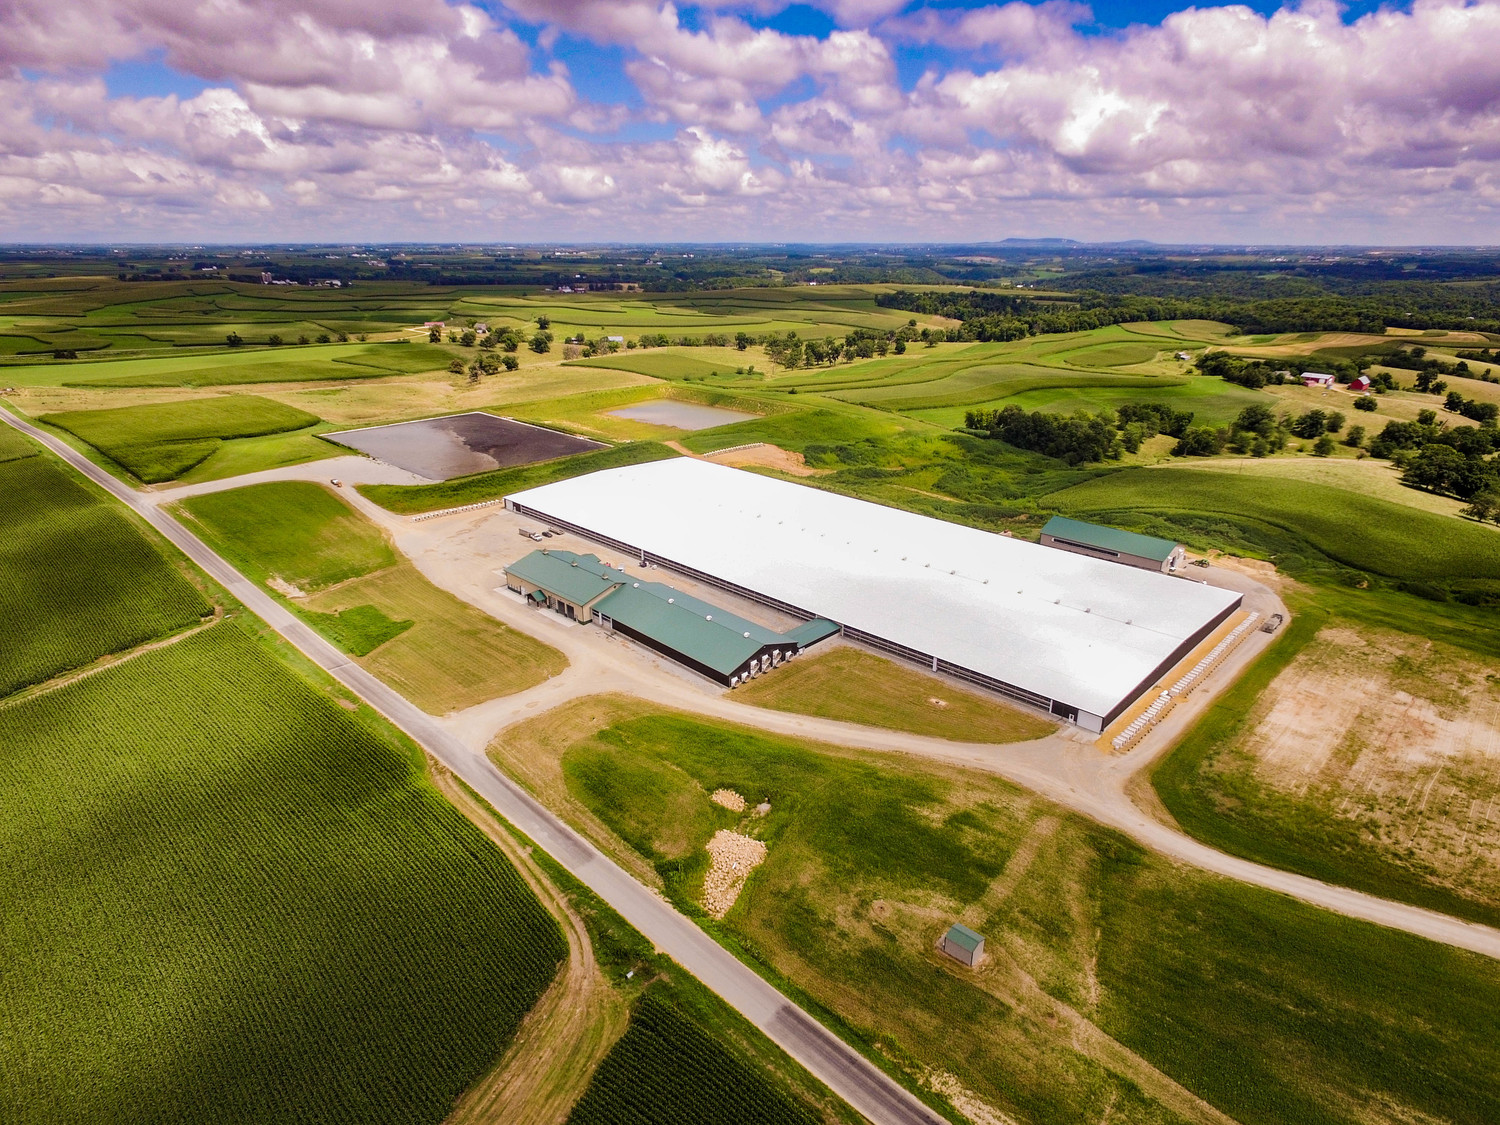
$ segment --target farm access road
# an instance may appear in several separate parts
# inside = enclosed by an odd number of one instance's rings
[[[497,586],[497,566],[514,556],[519,518],[498,506],[417,522],[381,509],[350,488],[344,498],[383,529],[428,580],[488,614],[561,650],[571,663],[564,672],[528,691],[493,700],[437,721],[479,754],[504,727],[586,695],[615,692],[633,695],[661,705],[783,735],[860,748],[897,752],[993,772],[1113,829],[1176,861],[1351,917],[1500,959],[1500,930],[1263,865],[1216,850],[1138,806],[1131,796],[1133,784],[1260,654],[1273,638],[1254,631],[1207,681],[1126,755],[1100,753],[1093,736],[1069,727],[1036,741],[1004,745],[968,744],[759,708],[738,702],[730,693],[629,642],[547,613],[537,613]],[[1244,592],[1248,609],[1291,615],[1276,593],[1249,576],[1216,566],[1207,573],[1215,582]],[[244,485],[251,477],[194,484],[152,494],[154,503]],[[327,479],[317,463],[273,470],[254,479]],[[596,544],[565,534],[550,541],[553,545],[584,552],[601,550]],[[360,480],[358,465],[345,465],[350,484]],[[365,472],[378,473],[385,467],[372,463]]]
[[[0,408],[0,419],[36,440],[139,515],[274,630],[414,740],[489,802],[499,813],[605,901],[641,933],[742,1014],[815,1077],[875,1125],[948,1125],[942,1118],[717,943],[657,894],[645,887],[496,769],[481,749],[471,749],[432,718],[334,648],[157,505],[164,497],[135,491],[52,436]]]

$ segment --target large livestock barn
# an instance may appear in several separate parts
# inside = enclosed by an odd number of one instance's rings
[[[508,507],[630,554],[798,615],[836,621],[848,637],[1010,696],[1098,732],[1237,608],[1242,598],[1232,591],[1057,550],[705,461],[681,458],[593,473],[518,493],[507,499]]]

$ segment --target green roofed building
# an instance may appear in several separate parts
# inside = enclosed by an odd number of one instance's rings
[[[977,965],[983,958],[985,939],[982,935],[960,923],[955,923],[939,942],[941,951],[958,961],[970,967]]]
[[[506,585],[539,607],[545,607],[580,623],[592,622],[621,633],[731,688],[799,654],[803,649],[838,632],[838,625],[817,618],[781,634],[664,584],[631,577],[625,570],[606,565],[597,555],[542,548],[505,567]]]
[[[1042,529],[1040,544],[1070,552],[1164,573],[1174,573],[1185,564],[1185,548],[1173,541],[1054,515]]]

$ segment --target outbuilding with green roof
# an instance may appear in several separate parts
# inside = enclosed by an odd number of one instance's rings
[[[597,555],[542,548],[505,567],[507,587],[534,602],[580,623],[593,623],[625,635],[731,688],[799,654],[804,648],[838,632],[838,625],[819,619],[810,620],[785,633],[774,631],[669,585],[635,577],[601,561]]]
[[[1163,573],[1174,573],[1185,564],[1184,547],[1174,541],[1054,515],[1043,528],[1040,537],[1041,544],[1069,552]]]

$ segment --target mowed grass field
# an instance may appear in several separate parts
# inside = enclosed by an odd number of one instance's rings
[[[642,352],[625,352],[567,362],[569,366],[605,368],[629,371],[657,378],[674,380],[719,375],[732,374],[736,368],[755,362],[754,357],[739,356],[739,362],[717,363],[679,352],[659,352],[653,350]]]
[[[774,676],[758,678],[735,692],[734,700],[768,708],[967,742],[1006,743],[1042,737],[1056,729],[1053,723],[990,698],[960,689],[937,678],[852,647],[844,646],[800,658]]]
[[[42,415],[38,420],[81,439],[146,483],[159,483],[175,479],[213,455],[223,441],[302,430],[320,423],[316,416],[272,400],[250,395],[228,395],[98,410],[82,410]]]
[[[1347,489],[1334,489],[1295,479],[1206,471],[1177,471],[1143,468],[1122,470],[1046,496],[1046,504],[1082,518],[1130,522],[1153,516],[1169,522],[1206,516],[1223,523],[1259,523],[1285,532],[1345,566],[1398,578],[1500,578],[1500,534],[1489,528],[1409,507]]]
[[[334,643],[427,712],[441,715],[531,687],[562,671],[567,662],[559,651],[503,624],[427,581],[411,564],[397,555],[381,531],[325,487],[307,482],[274,482],[188,498],[180,506],[198,532],[246,573],[284,597],[290,607]]]
[[[566,949],[557,926],[498,851],[424,781],[421,762],[368,713],[353,715],[284,667],[261,641],[228,622],[20,704],[0,707],[0,889],[6,969],[0,981],[0,1103],[16,1125],[119,1123],[439,1123],[458,1095],[496,1059],[552,977]]]
[[[123,510],[7,426],[0,430],[0,449],[34,453],[0,463],[0,555],[0,696],[196,623],[212,609],[204,596],[167,557],[163,548]]]
[[[696,912],[712,832],[728,826],[757,835],[769,849],[724,922],[706,924],[832,1013],[850,1038],[905,1071],[913,1082],[944,1071],[995,1114],[1033,1123],[1205,1121],[1199,1097],[1240,1122],[1366,1123],[1373,1104],[1389,1119],[1486,1123],[1500,1111],[1500,968],[1495,962],[1326,913],[1160,861],[1121,838],[982,773],[800,742],[658,712],[637,701],[595,698],[511,730],[491,748],[496,759],[632,864],[654,868],[675,903]],[[955,967],[933,945],[954,920],[985,933],[989,960],[977,973]],[[763,818],[729,812],[708,799],[721,786],[771,806]]]
[[[275,577],[308,593],[397,564],[397,556],[381,531],[322,486],[311,482],[290,481],[268,483],[204,494],[183,500],[182,508],[217,537],[232,541],[237,562],[261,583]]]

